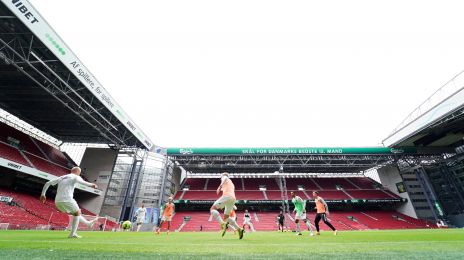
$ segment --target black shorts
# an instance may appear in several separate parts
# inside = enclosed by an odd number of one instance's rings
[[[284,225],[284,221],[279,221],[281,220],[278,221],[279,225],[283,226]]]

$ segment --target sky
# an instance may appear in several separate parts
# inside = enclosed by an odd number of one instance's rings
[[[89,1],[29,0],[98,80],[156,145],[167,147],[265,147],[378,146],[407,115],[431,94],[464,68],[464,2],[460,1],[275,1],[271,0],[259,1],[158,1],[150,0],[128,1]]]

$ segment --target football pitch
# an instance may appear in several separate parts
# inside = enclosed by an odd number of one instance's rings
[[[0,231],[0,259],[7,259],[186,259],[311,259],[464,259],[464,229],[450,229],[448,230],[406,230],[384,231],[352,231],[340,232],[338,236],[334,236],[331,232],[323,232],[321,236],[311,237],[305,231],[303,236],[297,236],[291,232],[280,233],[276,232],[268,232],[246,233],[243,240],[239,240],[237,236],[229,233],[222,239],[219,233],[204,232],[176,233],[155,235],[147,232],[136,233],[130,232],[79,232],[84,237],[80,239],[67,239],[68,232],[56,231]]]

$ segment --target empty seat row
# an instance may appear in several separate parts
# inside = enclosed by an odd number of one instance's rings
[[[376,189],[379,185],[372,180],[366,177],[336,178],[321,178],[286,178],[285,181],[287,190],[294,190],[303,189],[307,191],[320,190],[330,190],[341,189],[341,188],[349,190],[360,189]],[[264,187],[268,190],[280,190],[278,178],[232,178],[235,185],[236,190],[258,190],[262,187]],[[188,186],[190,190],[216,190],[220,183],[220,178],[187,178],[184,183],[184,187]]]
[[[318,195],[327,200],[339,200],[362,199],[398,199],[399,197],[390,192],[382,190],[318,190]],[[269,190],[263,191],[239,191],[235,190],[236,200],[282,200],[282,191],[273,191]],[[215,200],[220,196],[216,194],[216,191],[207,191],[190,190],[186,191],[179,191],[175,194],[174,199],[179,200]],[[294,190],[294,192],[303,199],[308,200],[313,199],[311,192],[302,191],[298,190]],[[287,191],[287,197],[291,200],[291,191]]]
[[[344,211],[332,212],[328,217],[334,227],[340,230],[366,230],[389,229],[406,229],[429,228],[435,228],[436,226],[423,220],[413,218],[394,211],[370,211],[368,212]],[[181,231],[220,231],[220,226],[217,221],[211,218],[209,211],[187,211],[183,212],[176,212],[173,218],[171,230],[179,229],[184,221],[184,217],[191,217],[182,228]],[[275,211],[265,212],[256,212],[250,211],[254,228],[258,231],[272,231],[278,229],[277,217],[279,212]],[[291,219],[295,216],[287,214],[285,224],[288,228],[293,230],[297,227]],[[237,222],[240,226],[243,222],[243,212],[237,211]],[[321,230],[326,231],[331,230],[321,222],[320,224]],[[308,214],[308,217],[313,224],[314,214]]]

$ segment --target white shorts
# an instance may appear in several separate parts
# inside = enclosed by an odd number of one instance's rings
[[[162,216],[161,221],[166,221],[170,222],[172,220],[172,216]]]
[[[144,222],[145,218],[137,218],[136,223],[138,224],[142,224]]]
[[[304,220],[307,218],[306,213],[300,212],[302,213],[298,213],[298,210],[295,215],[295,219]]]
[[[252,224],[251,223],[251,219],[249,218],[244,218],[243,224],[246,225]]]
[[[56,208],[60,211],[64,213],[70,214],[74,214],[80,210],[78,205],[76,201],[74,199],[73,201],[61,202],[55,202]]]
[[[230,196],[223,196],[214,202],[213,206],[219,209],[224,209],[224,213],[225,215],[229,215],[233,209],[236,200]]]

